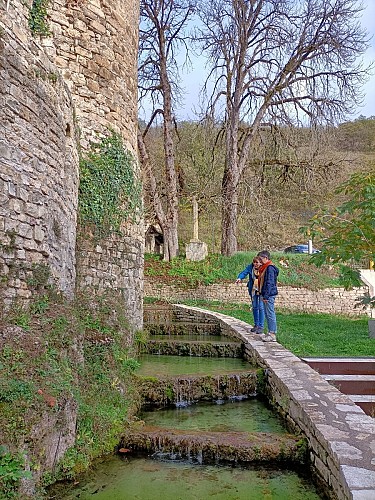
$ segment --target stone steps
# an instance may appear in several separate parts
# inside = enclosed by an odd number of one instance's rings
[[[200,334],[204,334],[209,338],[210,335],[216,335],[220,334],[220,327],[216,324],[210,324],[202,322],[176,321],[166,321],[164,322],[148,322],[144,324],[145,330],[149,332],[150,335],[184,335],[192,333]]]
[[[367,415],[375,416],[375,358],[304,358],[303,360],[311,367],[323,376],[323,378],[333,385],[344,394],[348,395],[353,402],[359,406]]]
[[[256,463],[284,463],[289,468],[293,464],[302,464],[306,458],[300,437],[288,434],[282,435],[271,433],[227,432],[223,433],[219,432],[185,431],[146,426],[140,429],[131,431],[122,440],[121,447],[129,449],[133,452],[145,452],[149,454],[169,454],[173,458],[194,460],[202,464],[219,463],[233,463],[237,464]]]
[[[156,377],[146,377],[138,376],[137,386],[142,399],[143,404],[147,406],[152,405],[154,406],[181,405],[198,401],[208,401],[227,400],[233,398],[244,398],[256,395],[257,383],[257,375],[256,370],[248,370],[250,371],[213,375],[188,375]]]
[[[229,341],[225,342],[221,341],[215,341],[213,342],[208,339],[204,341],[174,340],[157,340],[149,339],[143,350],[144,353],[165,355],[186,356],[213,357],[243,358],[243,344],[238,342]]]

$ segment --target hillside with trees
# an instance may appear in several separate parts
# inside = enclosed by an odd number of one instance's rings
[[[324,201],[335,203],[330,194],[338,182],[346,180],[345,174],[362,167],[361,153],[370,153],[373,141],[366,130],[361,141],[352,133],[350,124],[338,125],[356,112],[362,100],[362,88],[371,73],[371,66],[363,65],[363,57],[370,44],[369,35],[360,23],[363,7],[360,2],[347,0],[331,3],[321,0],[295,2],[270,0],[247,2],[240,0],[141,0],[141,14],[139,60],[139,85],[140,107],[149,106],[150,118],[139,130],[139,148],[151,213],[157,219],[164,236],[164,259],[169,260],[178,254],[186,239],[184,209],[193,195],[198,198],[201,209],[201,229],[207,219],[210,235],[201,234],[214,251],[219,247],[223,255],[230,256],[245,247],[265,245],[279,247],[294,240],[296,228],[314,213],[314,205]],[[188,64],[191,50],[197,50],[205,62],[207,75],[201,86],[205,102],[196,132],[190,124],[178,124],[176,117],[182,100],[181,67]],[[362,118],[354,128],[361,135]],[[341,146],[335,142],[338,129],[340,133]],[[191,170],[198,171],[196,176],[191,175]]]
[[[238,249],[242,251],[267,247],[276,250],[304,240],[299,231],[323,204],[329,209],[339,205],[345,198],[345,194],[336,192],[336,188],[348,179],[353,173],[367,171],[375,168],[375,117],[361,117],[356,120],[344,123],[336,127],[316,128],[264,127],[259,136],[258,143],[252,155],[248,157],[239,190],[238,207]],[[178,233],[181,253],[193,235],[192,210],[192,197],[196,196],[199,206],[199,237],[208,244],[210,253],[220,252],[221,232],[221,185],[224,166],[224,139],[220,126],[207,122],[180,122],[174,132],[176,147],[176,167],[178,183],[179,211],[179,224]],[[163,175],[163,140],[161,127],[151,127],[147,141],[148,148],[153,160],[159,190],[163,199],[169,189]],[[146,190],[146,218],[153,221],[154,214],[149,192]]]

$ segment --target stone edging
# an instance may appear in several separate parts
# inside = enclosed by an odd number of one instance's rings
[[[202,319],[220,323],[221,331],[226,335],[240,339],[245,345],[246,358],[266,369],[267,381],[271,390],[274,403],[280,407],[287,418],[299,427],[308,440],[311,461],[317,473],[332,490],[339,500],[373,500],[375,496],[375,419],[368,416],[348,397],[326,381],[314,370],[278,343],[264,343],[254,334],[250,334],[250,325],[244,322],[222,314],[197,308],[174,304],[173,307],[180,318],[193,320]]]

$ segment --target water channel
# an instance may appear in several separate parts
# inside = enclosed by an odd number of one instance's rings
[[[306,475],[309,467],[297,465],[293,460],[288,463],[287,450],[288,446],[294,449],[296,438],[288,434],[280,418],[263,402],[255,397],[254,389],[249,384],[250,377],[256,381],[255,369],[243,359],[220,357],[170,356],[144,353],[140,358],[141,367],[137,372],[137,377],[154,380],[160,379],[163,391],[167,387],[174,404],[149,404],[137,415],[142,423],[139,435],[128,438],[120,445],[126,447],[126,453],[98,461],[91,472],[79,478],[77,482],[58,485],[50,490],[48,498],[62,499],[135,500],[149,500],[161,497],[165,500],[202,500],[208,498],[220,500],[316,500],[323,498]],[[225,344],[225,339],[212,336],[180,336],[176,342],[211,342]],[[196,387],[193,397],[185,396],[181,401],[181,389],[177,387],[181,381],[203,386],[198,397]],[[246,453],[236,454],[233,449],[248,446]],[[150,338],[158,342],[168,341],[165,335]],[[206,389],[209,398],[200,397]],[[246,377],[246,385],[241,382],[241,377]],[[147,442],[147,451],[141,447]],[[267,460],[268,452],[272,458]]]
[[[126,458],[113,457],[101,462],[92,472],[81,479],[78,485],[65,485],[59,490],[55,490],[49,498],[70,500],[77,499],[84,500],[88,499],[105,500],[154,500],[160,498],[164,500],[203,500],[207,499],[226,500],[316,500],[320,498],[311,483],[295,472],[282,469],[253,467],[247,468],[239,467],[204,465],[193,464],[186,461],[143,458]]]

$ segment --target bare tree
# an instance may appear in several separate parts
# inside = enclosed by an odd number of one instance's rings
[[[178,255],[178,181],[175,166],[174,123],[173,106],[179,96],[177,51],[182,48],[187,49],[185,29],[188,22],[194,11],[194,0],[141,0],[141,15],[139,57],[139,90],[140,100],[148,99],[153,111],[150,119],[139,138],[141,160],[147,158],[147,169],[151,188],[154,193],[153,197],[155,214],[163,231],[164,239],[164,260],[168,261]],[[159,193],[156,197],[157,184],[152,171],[152,163],[148,157],[144,139],[157,116],[162,117],[163,127],[164,161],[165,167],[165,180],[167,187],[164,198]]]
[[[216,115],[221,109],[225,138],[225,163],[222,184],[222,254],[230,255],[237,251],[237,221],[238,187],[256,136],[264,124],[300,124],[334,122],[350,113],[361,100],[361,88],[370,70],[356,61],[368,47],[367,32],[358,24],[362,6],[358,0],[203,0],[199,11],[202,23],[196,37],[209,61],[210,72],[205,89],[210,88],[209,112]]]

